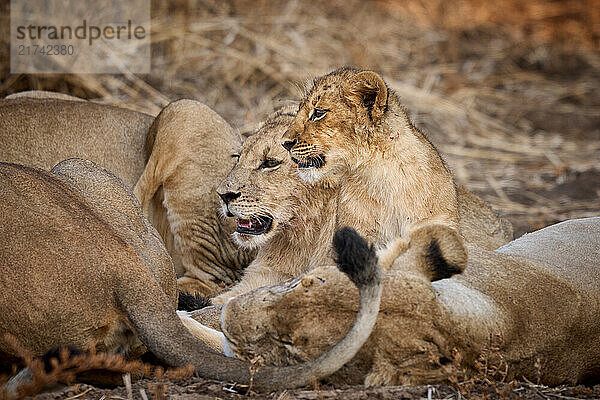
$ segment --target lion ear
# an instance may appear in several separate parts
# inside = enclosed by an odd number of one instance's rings
[[[468,255],[462,239],[456,231],[444,225],[427,225],[412,232],[410,236],[410,249],[414,251],[415,255],[416,266],[430,281],[434,281],[447,278],[463,272],[467,265]]]
[[[175,166],[175,161],[170,158],[168,154],[174,154],[173,145],[169,139],[171,128],[169,123],[172,119],[170,109],[173,108],[172,103],[163,109],[155,119],[149,130],[146,139],[145,149],[148,156],[145,168],[137,182],[134,189],[134,193],[140,203],[144,214],[148,215],[151,201],[154,196],[166,179],[174,172]]]
[[[372,71],[363,71],[354,76],[350,82],[349,96],[354,104],[365,109],[370,121],[377,122],[383,115],[387,109],[388,93],[388,89],[384,81],[380,75]]]

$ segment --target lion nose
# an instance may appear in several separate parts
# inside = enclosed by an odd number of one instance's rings
[[[233,193],[235,192],[228,192],[221,194],[222,193],[218,193],[218,194],[225,204],[229,204],[231,201],[236,199],[240,197],[241,196],[241,192]]]
[[[287,141],[282,144],[282,145],[287,151],[291,151],[292,147],[297,143],[297,140],[295,139],[291,141]]]

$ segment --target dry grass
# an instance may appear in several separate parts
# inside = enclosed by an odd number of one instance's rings
[[[71,356],[64,350],[58,359],[52,360],[53,370],[46,372],[42,361],[33,359],[25,350],[18,349],[26,363],[33,372],[34,383],[20,387],[19,398],[34,395],[39,399],[63,399],[70,400],[79,398],[131,400],[138,398],[145,400],[152,399],[222,398],[235,399],[240,398],[302,400],[329,399],[333,398],[356,399],[378,398],[383,399],[411,398],[444,399],[597,399],[600,394],[600,387],[572,386],[561,386],[552,388],[539,384],[542,368],[540,364],[537,382],[532,382],[526,379],[507,381],[508,366],[499,351],[503,343],[500,336],[490,339],[489,347],[483,350],[475,366],[476,374],[467,377],[460,353],[454,349],[451,364],[442,366],[432,354],[431,361],[447,372],[448,384],[426,385],[414,387],[381,387],[365,388],[361,386],[336,387],[329,385],[322,386],[314,380],[312,390],[287,390],[271,393],[255,393],[246,385],[231,385],[199,378],[190,378],[193,367],[167,370],[138,362],[128,362],[118,356],[109,356],[102,354]],[[111,378],[122,379],[121,386],[111,389],[103,389],[87,384],[71,384],[85,372],[98,372],[102,370],[106,378],[108,371]],[[66,383],[71,386],[54,386],[53,391],[39,394],[41,390],[57,383]],[[132,376],[145,378],[132,383]],[[0,391],[0,400],[5,395]],[[104,379],[104,385],[111,381]]]
[[[441,0],[421,0],[364,2],[336,0],[326,5],[293,1],[213,1],[175,0],[168,3],[153,1],[152,39],[153,45],[152,73],[148,75],[8,75],[7,58],[0,72],[0,95],[27,89],[51,89],[154,113],[173,99],[188,97],[199,99],[213,107],[243,133],[251,132],[272,109],[288,99],[297,99],[303,82],[344,64],[380,71],[399,94],[417,122],[442,151],[460,183],[464,184],[511,218],[519,234],[563,219],[600,214],[598,156],[600,149],[600,55],[598,51],[600,26],[600,4],[598,0],[560,2],[539,0],[525,2],[513,0],[498,5],[481,0],[463,0],[450,4]]]
[[[537,0],[505,0],[501,2],[492,2],[484,0],[457,0],[450,2],[442,0],[406,0],[401,2],[386,0],[380,0],[381,4],[392,12],[399,16],[408,14],[420,25],[457,32],[464,31],[466,26],[488,25],[500,29],[512,36],[514,40],[541,42],[561,42],[568,45],[593,49],[600,45],[600,0],[567,0],[559,1]]]
[[[510,218],[519,234],[563,219],[600,215],[600,0],[513,0],[494,3],[482,0],[419,0],[363,2],[355,0],[336,0],[326,3],[295,1],[152,0],[152,73],[148,75],[8,75],[8,21],[5,13],[0,22],[0,43],[0,95],[28,89],[55,90],[155,114],[170,101],[187,96],[206,102],[243,133],[250,133],[273,108],[290,99],[297,99],[304,81],[345,64],[383,72],[390,86],[398,92],[417,123],[443,153],[458,180]],[[571,390],[545,395],[544,389],[536,388],[542,399],[575,396]],[[336,390],[323,389],[319,394],[329,398]],[[294,392],[291,398],[309,398]]]
[[[131,379],[149,378],[160,382],[166,380],[177,381],[191,377],[195,368],[191,365],[179,368],[169,368],[165,370],[163,367],[137,361],[129,361],[118,355],[110,355],[103,353],[96,353],[91,345],[92,352],[85,354],[72,354],[69,349],[63,348],[58,351],[58,356],[47,360],[48,366],[41,358],[34,358],[30,352],[19,344],[18,340],[10,335],[6,335],[4,340],[11,345],[22,361],[22,366],[28,368],[31,374],[31,383],[22,382],[17,389],[18,398],[23,398],[37,394],[53,385],[60,384],[65,384],[69,385],[77,381],[90,381],[104,385],[112,385],[124,383],[129,393],[128,399],[131,399]],[[10,397],[1,385],[9,378],[0,374],[0,400]],[[84,389],[82,396],[92,389]]]

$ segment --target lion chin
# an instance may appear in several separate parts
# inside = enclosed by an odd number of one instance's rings
[[[268,231],[258,234],[242,233],[238,231],[234,232],[232,236],[236,243],[241,247],[245,249],[254,249],[259,248],[263,246],[269,242],[271,236],[273,236],[273,228],[271,227]]]
[[[225,207],[223,207],[223,214],[230,218],[235,218],[236,222],[236,230],[233,232],[232,237],[239,247],[246,249],[255,249],[263,246],[271,239],[278,224],[276,218],[269,216],[241,216],[233,213]]]
[[[315,167],[309,167],[307,168],[298,168],[298,174],[301,179],[306,182],[312,184],[319,182],[323,177],[324,176],[323,172]]]

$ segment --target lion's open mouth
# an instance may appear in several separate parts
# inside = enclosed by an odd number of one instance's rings
[[[269,231],[272,225],[273,218],[269,217],[263,216],[256,217],[250,217],[249,219],[239,218],[237,220],[237,232],[244,234],[259,235],[263,234]]]
[[[291,157],[292,161],[296,163],[297,164],[299,168],[320,168],[324,166],[325,164],[325,156],[321,155],[319,155],[314,157],[308,158],[304,161],[299,160],[292,156]]]

